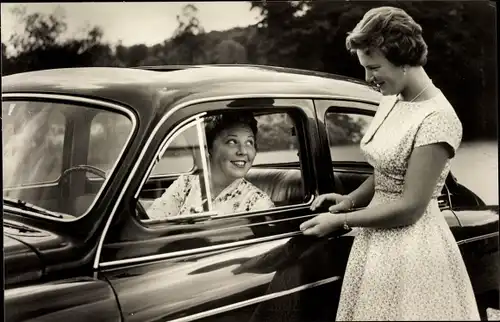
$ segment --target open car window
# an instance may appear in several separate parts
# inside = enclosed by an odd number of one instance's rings
[[[186,124],[174,134],[158,156],[146,183],[141,192],[139,201],[147,213],[147,220],[178,222],[177,218],[205,217],[202,213],[207,212],[216,216],[224,216],[269,208],[304,203],[305,196],[302,173],[299,162],[299,143],[293,118],[286,113],[267,113],[254,115],[257,132],[250,140],[256,145],[249,153],[243,152],[240,157],[235,154],[221,156],[217,149],[208,147],[206,127],[208,122],[214,118],[220,117],[223,113],[199,117]],[[211,183],[215,176],[224,176],[225,173],[233,175],[234,183],[216,191]],[[232,144],[233,133],[227,137],[216,141],[215,145],[219,144],[225,149],[233,149],[234,144],[249,144],[243,139]],[[284,169],[280,167],[290,163],[296,168]],[[243,161],[240,170],[238,161]]]
[[[257,115],[256,116],[258,130],[257,139],[259,145],[258,148],[259,152],[256,157],[253,164],[254,166],[264,164],[268,165],[272,164],[295,163],[299,163],[299,143],[297,135],[297,130],[293,118],[286,113],[275,113],[267,114]]]
[[[104,257],[114,260],[160,254],[175,256],[177,252],[197,252],[209,248],[230,245],[234,243],[250,243],[257,239],[296,233],[305,211],[309,209],[313,193],[311,177],[310,154],[308,154],[309,126],[315,126],[307,119],[313,115],[314,107],[312,100],[279,99],[271,100],[240,99],[200,103],[190,106],[191,116],[187,116],[183,113],[171,117],[173,125],[166,125],[158,133],[156,150],[144,175],[140,179],[140,184],[134,188],[133,197],[126,200],[123,206],[129,213],[133,213],[144,228],[139,228],[143,233],[135,232],[138,226],[130,227],[131,231],[127,236],[109,236],[110,244],[103,249]],[[113,249],[122,241],[128,244],[120,254],[113,253]]]

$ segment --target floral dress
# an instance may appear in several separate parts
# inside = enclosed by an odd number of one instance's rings
[[[195,175],[182,175],[175,181],[171,185],[160,198],[156,199],[146,212],[151,219],[161,219],[170,216],[190,214],[203,211],[203,201],[199,176]],[[252,211],[268,209],[275,206],[269,196],[245,179],[241,178],[234,181],[221,192],[212,202],[213,210],[217,211],[219,215],[236,213],[246,211]]]
[[[445,219],[438,206],[437,198],[440,194],[450,169],[449,159],[437,182],[430,202],[421,218],[415,223],[405,227],[385,229],[361,228],[354,241],[345,273],[336,321],[400,320],[480,320],[471,282],[457,244]],[[452,107],[442,93],[428,100],[419,102],[399,102],[395,96],[385,96],[374,118],[361,142],[361,148],[368,161],[374,168],[375,193],[368,207],[373,207],[402,198],[409,158],[413,148],[443,141],[450,145],[454,155],[460,144],[462,136],[462,126]]]

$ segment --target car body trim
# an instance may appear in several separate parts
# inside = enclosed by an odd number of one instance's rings
[[[339,276],[334,276],[329,278],[323,279],[312,283],[304,284],[300,286],[286,290],[272,293],[264,295],[247,300],[209,310],[191,315],[171,320],[168,322],[189,322],[223,313],[233,311],[248,306],[257,304],[277,298],[285,296],[302,291],[337,281],[342,278]]]
[[[499,234],[498,230],[497,232],[489,233],[484,235],[473,237],[458,241],[457,243],[459,246],[465,244],[471,243],[473,242],[491,238],[493,238],[499,235]]]
[[[206,252],[222,250],[251,245],[269,241],[292,237],[302,234],[299,230],[294,232],[286,233],[248,240],[224,244],[217,245],[174,252],[131,258],[99,263],[99,267],[103,268],[107,268],[111,266],[115,266],[120,264],[124,265],[135,264],[157,260],[164,260],[172,258],[193,255]],[[310,217],[315,215],[309,215],[303,217]]]
[[[237,94],[233,95],[226,95],[209,97],[187,100],[176,105],[166,112],[156,125],[146,141],[140,153],[136,162],[131,170],[129,175],[123,186],[121,191],[118,196],[103,230],[97,246],[93,268],[96,269],[99,267],[99,262],[105,238],[118,207],[122,200],[124,195],[137,171],[140,163],[143,160],[147,150],[151,144],[157,133],[169,117],[179,110],[190,105],[226,100],[246,98],[265,98],[288,99],[308,99],[312,100],[321,98],[343,100],[348,100],[373,102],[369,100],[363,100],[355,97],[336,95],[319,95],[293,94]]]
[[[57,214],[55,212],[53,216],[49,216],[30,211],[21,211],[16,209],[15,211],[37,217],[40,217],[61,222],[75,222],[86,216],[94,207],[98,199],[99,199],[109,183],[110,178],[112,177],[111,174],[115,172],[118,164],[121,160],[136,130],[138,122],[135,114],[125,107],[116,103],[101,101],[97,99],[87,98],[63,94],[35,93],[10,92],[8,93],[2,94],[2,103],[4,98],[11,100],[14,99],[24,100],[34,98],[56,101],[72,102],[94,106],[95,109],[99,106],[108,108],[113,110],[117,110],[123,113],[129,117],[132,123],[132,127],[128,137],[119,154],[112,166],[108,176],[104,181],[93,201],[88,208],[85,213],[73,219],[64,219],[56,218]],[[37,183],[33,185],[35,186],[45,185]],[[53,211],[46,210],[50,213]]]
[[[227,214],[217,214],[214,218],[220,219],[224,219],[236,217],[243,217],[242,214],[254,214],[255,212],[259,212],[256,216],[264,216],[268,215],[268,212],[272,212],[274,214],[278,213],[278,214],[291,209],[297,210],[302,208],[307,209],[315,198],[312,194],[306,203],[298,204],[287,205],[276,207],[250,212],[244,211]],[[167,218],[166,220],[160,219],[147,219],[145,220],[141,220],[142,223],[154,223],[152,224],[161,223],[165,223],[169,221]],[[271,223],[287,221],[303,218],[306,218],[313,215],[313,214],[300,217],[296,217],[277,220],[267,221],[270,225]],[[211,211],[199,213],[200,218],[206,217],[210,217],[217,213],[217,212]],[[172,218],[177,218],[180,216],[175,216]],[[250,226],[249,224],[245,226]]]
[[[200,155],[202,165],[203,179],[204,183],[203,184],[204,187],[200,187],[201,191],[202,199],[206,198],[207,203],[209,211],[214,211],[212,205],[212,200],[211,189],[209,188],[210,184],[209,172],[210,168],[209,168],[207,160],[207,156],[209,152],[204,149],[206,149],[205,142],[205,133],[202,124],[203,120],[201,118],[197,118],[196,121],[197,132],[198,144],[200,144]],[[206,196],[203,195],[206,194]]]

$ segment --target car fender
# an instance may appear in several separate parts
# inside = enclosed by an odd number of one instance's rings
[[[45,321],[49,322],[64,321],[112,321],[114,322],[122,320],[120,310],[113,291],[109,284],[105,281],[84,277],[79,278],[9,289],[4,291],[5,320],[10,322],[31,320],[29,321]]]

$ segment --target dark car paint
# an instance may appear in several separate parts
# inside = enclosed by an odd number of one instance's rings
[[[163,116],[169,109],[183,101],[236,93],[241,94],[304,94],[310,97],[331,96],[365,97],[372,100],[377,98],[381,95],[360,83],[339,76],[328,79],[317,76],[312,71],[305,75],[249,67],[225,67],[219,66],[163,72],[123,68],[93,67],[45,70],[11,75],[2,78],[2,93],[53,93],[70,95],[80,97],[89,97],[118,103],[129,107],[139,114],[141,121],[149,121],[153,117]]]
[[[286,235],[280,239],[210,252],[170,258],[157,262],[121,265],[101,268],[96,276],[92,265],[98,240],[119,192],[130,172],[130,166],[135,163],[145,141],[159,120],[172,106],[194,100],[208,100],[212,97],[260,95],[270,97],[288,94],[300,97],[324,97],[345,96],[375,103],[380,95],[364,86],[337,79],[325,80],[315,76],[294,74],[241,67],[226,67],[213,74],[213,67],[162,73],[150,71],[104,68],[90,68],[44,71],[9,76],[2,79],[2,93],[48,93],[91,98],[119,104],[131,110],[138,118],[138,127],[109,185],[88,215],[73,222],[58,222],[44,218],[5,212],[4,219],[11,220],[39,231],[32,236],[4,230],[6,271],[11,273],[7,276],[6,309],[12,321],[24,320],[18,314],[26,314],[25,318],[72,320],[89,318],[108,321],[120,320],[119,306],[125,320],[161,320],[177,318],[182,322],[201,317],[203,321],[232,321],[232,317],[224,309],[235,309],[232,314],[247,319],[252,313],[257,320],[267,317],[278,308],[288,308],[290,321],[313,317],[315,311],[318,319],[334,316],[334,310],[325,310],[328,304],[322,294],[338,292],[341,279],[334,278],[343,271],[354,232],[338,237],[311,242],[300,235]],[[460,205],[459,196],[476,200],[476,205],[462,204],[467,210],[449,210],[445,212],[467,262],[478,260],[489,263],[498,255],[498,208],[477,210],[478,198],[470,195],[466,188],[453,190],[450,184],[450,197],[454,204]],[[331,165],[329,151],[325,147],[324,125],[319,119],[318,133],[310,133],[313,140],[307,155],[314,156],[313,164],[306,166],[314,171],[312,178],[324,178],[315,182],[318,193],[332,191],[334,182]],[[498,276],[498,264],[493,272],[480,272],[481,290],[498,289],[498,285],[485,277]],[[204,285],[190,283],[194,278],[213,285],[211,297],[202,292]],[[255,278],[254,283],[244,284],[230,283],[246,273]],[[169,289],[176,282],[181,284],[178,289],[194,297],[182,299]],[[25,278],[21,281],[14,271],[21,268],[20,256],[31,262],[22,268]],[[148,283],[155,285],[159,298],[135,290],[146,290]],[[132,220],[130,215],[136,212],[123,206],[121,212],[127,220]],[[152,160],[156,148],[150,147],[143,160]],[[90,303],[84,299],[88,293],[101,295]],[[147,165],[142,164],[138,173],[145,173]],[[164,298],[165,294],[174,297],[170,303]],[[261,302],[247,301],[258,295]],[[63,288],[50,281],[60,280]],[[322,280],[327,282],[321,286],[313,283]],[[293,289],[305,285],[309,285],[307,289]],[[169,128],[176,122],[172,121],[165,126]],[[20,286],[27,284],[30,278],[32,286]],[[107,277],[115,289],[108,284]]]
[[[124,320],[129,321],[147,321],[181,319],[189,320],[197,314],[202,317],[219,320],[225,316],[236,321],[248,320],[248,309],[252,310],[258,307],[262,312],[263,308],[297,296],[294,291],[289,294],[279,294],[298,287],[331,278],[326,284],[339,284],[341,273],[345,267],[350,246],[333,239],[320,242],[304,236],[299,236],[232,249],[199,258],[193,257],[182,257],[157,263],[133,266],[129,268],[112,269],[105,272],[115,288],[124,309]],[[153,296],[138,300],[138,296],[146,291]],[[229,307],[241,309],[241,316],[238,310],[226,311]],[[324,256],[329,253],[336,256]],[[252,302],[247,299],[258,299]]]
[[[80,321],[84,322],[91,321],[107,321],[112,322],[121,321],[121,315],[112,289],[109,284],[105,281],[82,277],[75,278],[6,290],[4,294],[5,302],[5,321],[23,321],[28,320],[32,321],[63,322],[71,321],[75,322]]]
[[[22,284],[23,282],[37,280],[43,275],[43,266],[37,253],[31,246],[24,243],[15,237],[6,233],[6,231],[11,229],[4,227],[3,247],[4,249],[4,261],[9,263],[9,264],[4,271],[4,278],[5,284]]]

